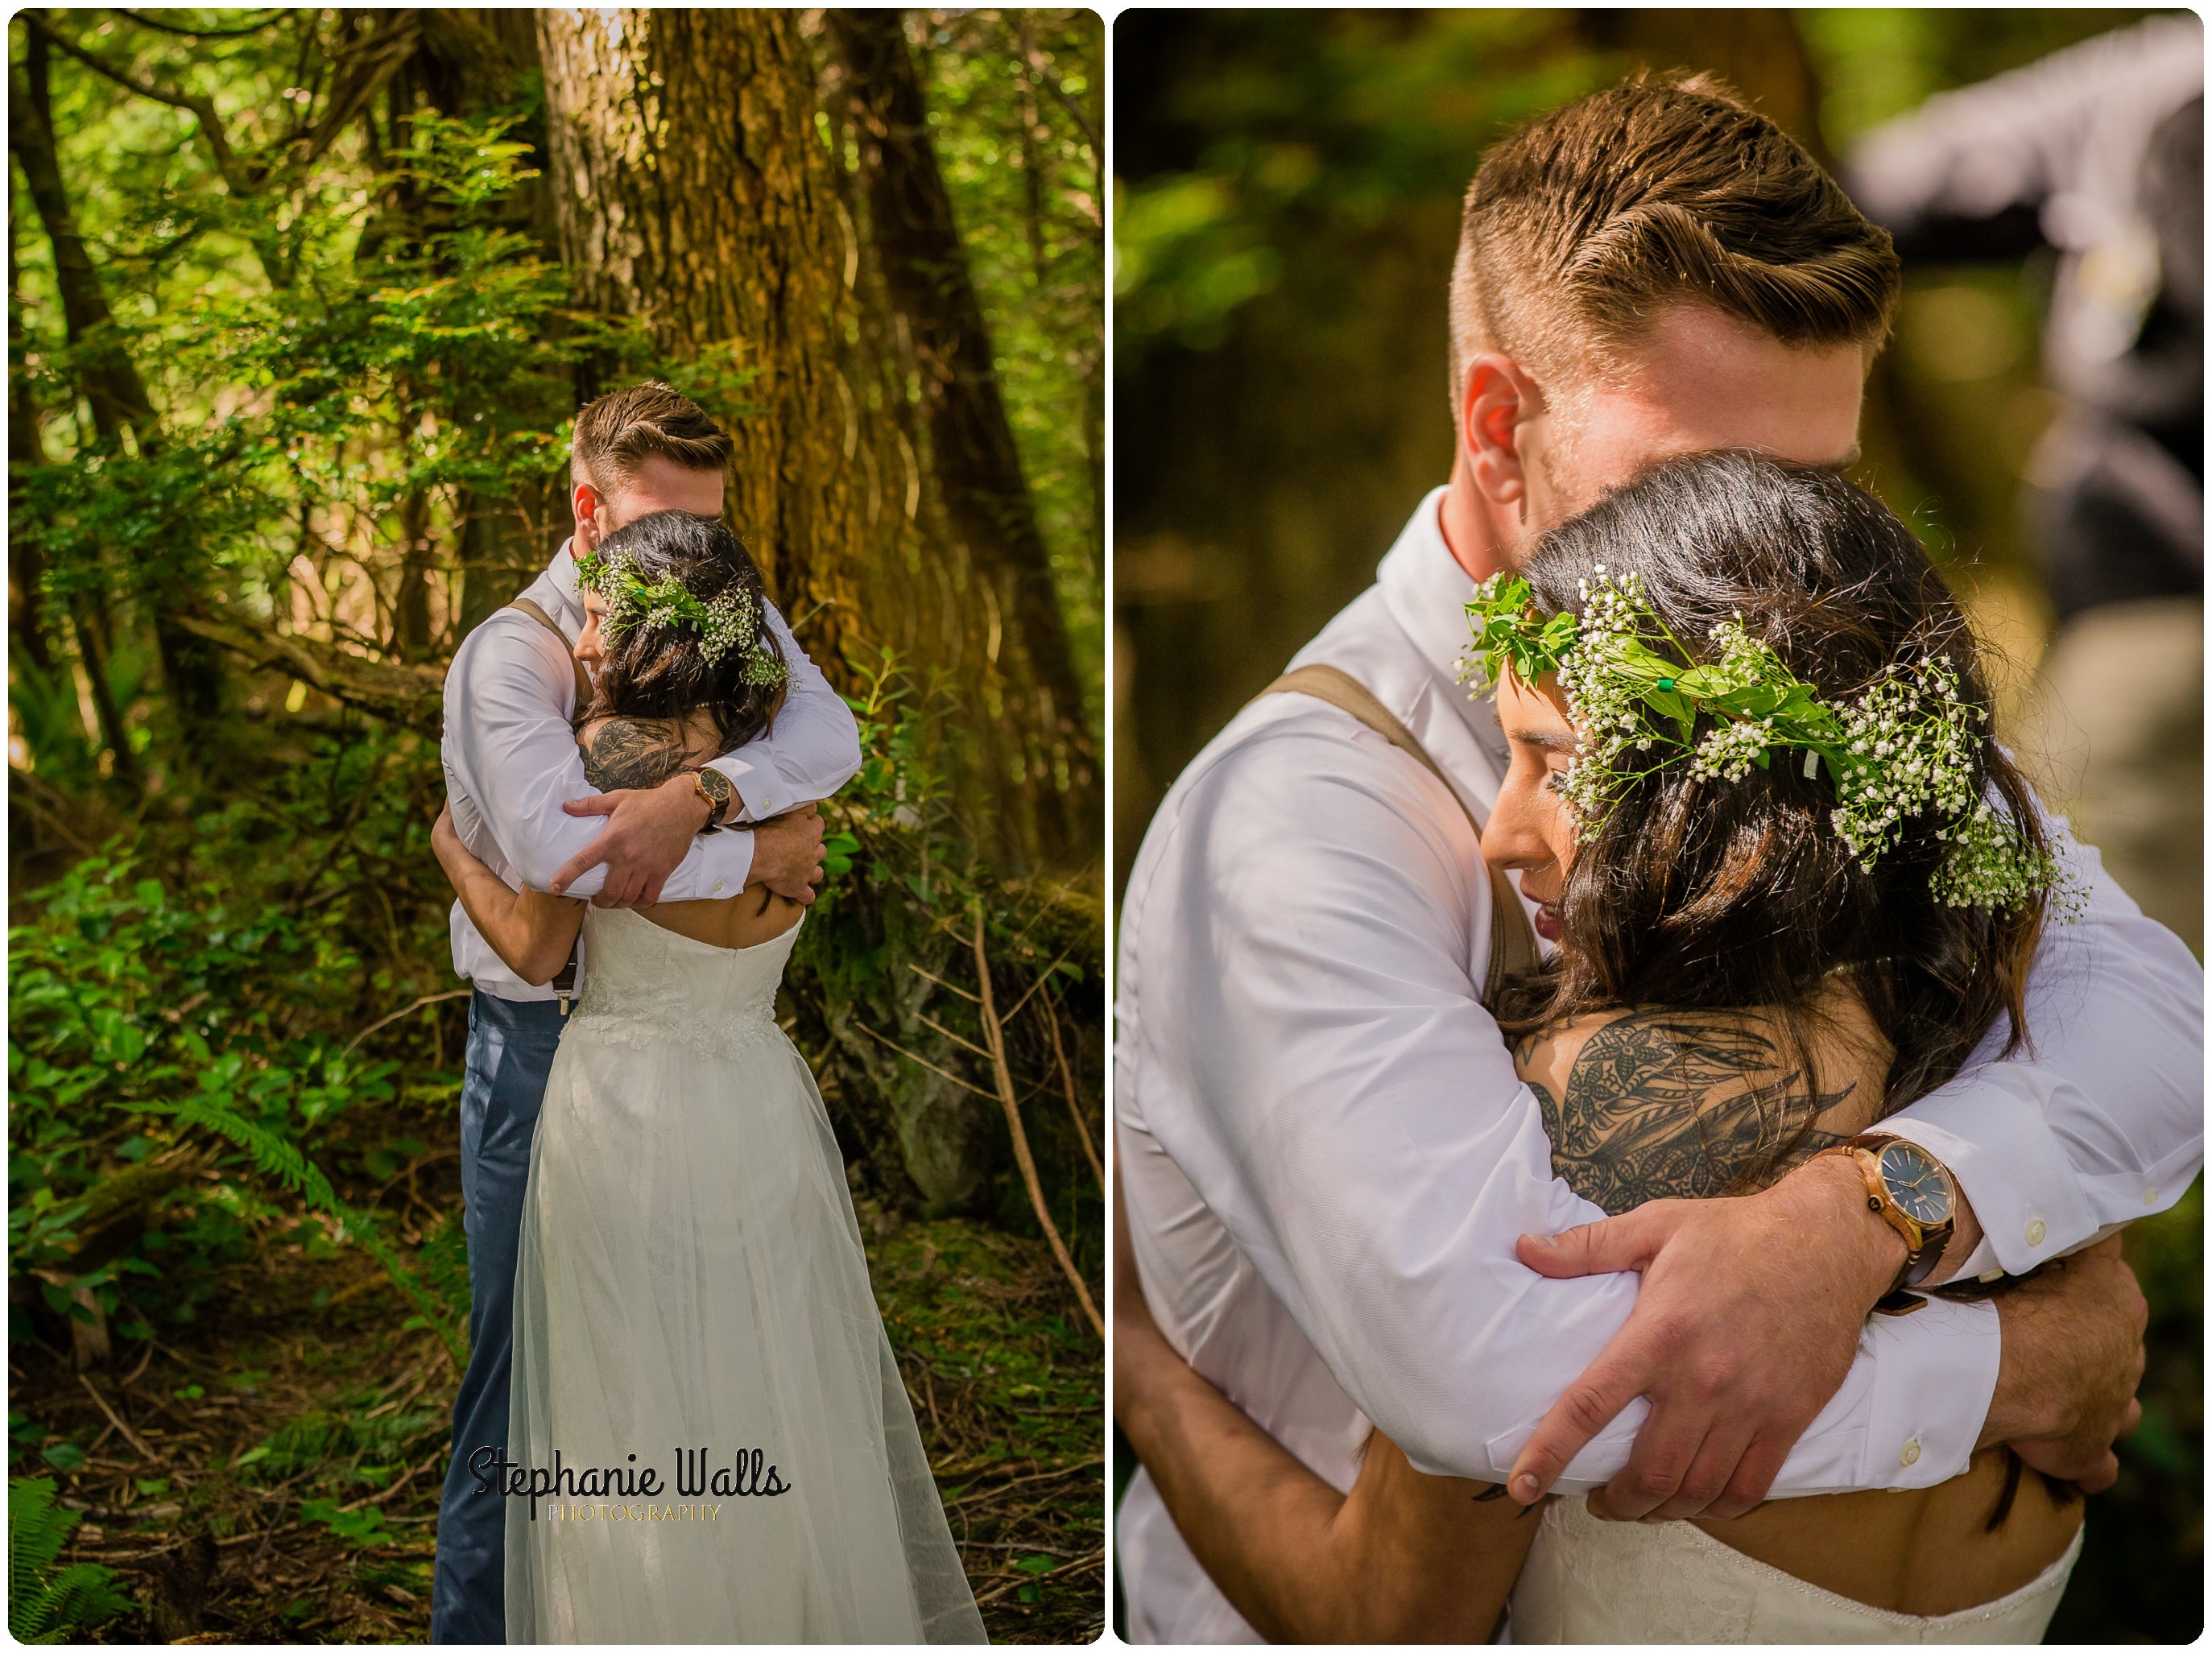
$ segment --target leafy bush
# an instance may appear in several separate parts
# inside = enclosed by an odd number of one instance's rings
[[[301,1202],[322,1220],[301,1231],[311,1247],[355,1239],[379,1258],[428,1322],[454,1339],[453,1304],[416,1280],[370,1218],[338,1197],[323,1162],[349,1151],[351,1115],[383,1113],[397,1098],[399,1063],[354,1050],[343,1030],[363,999],[399,985],[362,954],[358,896],[388,916],[400,891],[364,887],[422,829],[371,801],[391,779],[389,740],[328,742],[319,761],[289,771],[289,789],[240,799],[191,828],[184,845],[157,828],[116,842],[24,899],[36,916],[9,932],[10,1200],[11,1341],[29,1334],[27,1280],[52,1315],[107,1324],[132,1339],[195,1317],[222,1267],[243,1255],[250,1232]],[[392,936],[387,945],[420,945],[421,937]]]

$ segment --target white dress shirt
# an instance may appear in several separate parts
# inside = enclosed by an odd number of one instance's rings
[[[544,890],[562,866],[605,830],[606,817],[569,817],[562,802],[592,795],[572,725],[577,696],[572,656],[541,623],[509,605],[489,616],[463,641],[446,676],[442,760],[455,827],[462,842],[512,887]],[[802,650],[773,605],[763,610],[789,668],[788,693],[771,730],[708,765],[731,779],[739,804],[732,818],[761,820],[834,794],[860,767],[857,726],[850,709]],[[699,837],[663,887],[663,901],[711,899],[738,894],[745,885],[754,850],[750,832],[720,832]],[[550,1000],[553,989],[525,982],[501,960],[456,901],[450,914],[454,970],[483,991],[509,1000]],[[569,544],[565,542],[547,569],[522,594],[544,611],[574,646],[586,620]],[[566,892],[580,897],[595,894],[605,885],[604,866],[584,873]]]
[[[1179,1352],[1328,1482],[1348,1490],[1370,1419],[1423,1470],[1501,1481],[1541,1416],[1620,1328],[1636,1298],[1632,1274],[1552,1282],[1516,1262],[1515,1237],[1592,1221],[1604,1214],[1553,1176],[1540,1114],[1477,994],[1486,968],[1490,888],[1463,813],[1430,773],[1346,714],[1306,696],[1278,695],[1243,710],[1176,781],[1148,830],[1121,909],[1115,1084],[1118,1163],[1140,1279],[1164,1333]],[[2066,860],[2091,890],[2086,915],[2045,940],[2029,993],[2036,1054],[1979,1063],[1882,1127],[1926,1144],[1955,1170],[2005,1267],[2021,1269],[2178,1199],[2201,1159],[2201,971],[2181,943],[2142,916],[2087,849],[2068,843]],[[1781,1496],[1942,1482],[1964,1469],[1984,1422],[1998,1364],[1996,1310],[1936,1301],[1909,1317],[1872,1319],[1849,1377],[1795,1449],[1775,1487]],[[1456,679],[1471,584],[1441,537],[1437,492],[1424,501],[1368,589],[1292,661],[1336,665],[1367,685],[1426,748],[1480,819],[1496,800],[1505,752],[1491,701],[1472,702]],[[1258,1639],[1197,1566],[1147,1476],[1138,1474],[1115,1528],[1133,1640],[1196,1643]],[[1574,1459],[1559,1490],[1588,1491],[1621,1468],[1648,1406],[1638,1400]]]

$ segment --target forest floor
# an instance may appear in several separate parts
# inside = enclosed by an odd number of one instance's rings
[[[372,1260],[303,1225],[274,1227],[192,1324],[136,1346],[118,1339],[113,1362],[85,1372],[42,1342],[10,1349],[10,1438],[16,1462],[55,1477],[64,1504],[84,1512],[61,1562],[94,1561],[116,1569],[136,1606],[97,1632],[106,1642],[426,1642],[438,1497],[446,1468],[450,1403],[459,1374]],[[1061,1644],[1092,1641],[1103,1627],[1103,1356],[1043,1245],[963,1219],[904,1222],[860,1200],[878,1298],[991,1640]],[[401,1174],[423,1210],[459,1207],[457,1151],[451,1141],[428,1144]],[[38,1461],[53,1449],[77,1467],[60,1472]]]

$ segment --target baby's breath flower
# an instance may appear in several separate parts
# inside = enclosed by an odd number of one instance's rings
[[[1601,564],[1579,583],[1581,614],[1534,617],[1526,580],[1498,575],[1479,585],[1468,609],[1477,658],[1462,674],[1495,680],[1508,660],[1526,681],[1554,670],[1581,738],[1576,759],[1558,787],[1577,815],[1583,841],[1594,839],[1626,786],[1681,758],[1699,781],[1737,782],[1778,748],[1805,751],[1804,776],[1828,775],[1836,791],[1831,824],[1865,872],[1897,845],[1908,821],[1933,817],[1948,851],[1931,887],[1948,904],[1993,908],[2020,905],[2051,890],[2063,902],[2077,899],[2051,854],[2031,849],[2021,825],[1977,794],[1976,773],[1985,713],[1964,698],[1957,670],[1940,654],[1893,665],[1854,700],[1834,705],[1794,676],[1769,644],[1747,634],[1740,612],[1709,629],[1717,658],[1692,663],[1650,607],[1635,572],[1616,576]]]
[[[761,613],[750,594],[733,584],[710,602],[703,602],[676,580],[647,582],[629,557],[597,553],[578,562],[579,584],[603,597],[609,607],[601,629],[612,640],[641,625],[697,631],[702,660],[714,665],[734,650],[739,654],[741,680],[756,686],[773,687],[787,679],[787,668],[766,644]]]

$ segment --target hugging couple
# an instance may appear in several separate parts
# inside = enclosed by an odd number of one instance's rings
[[[438,1642],[982,1642],[982,1628],[875,1304],[842,1158],[810,1070],[775,1021],[775,991],[823,872],[817,808],[860,767],[855,720],[770,604],[745,544],[720,521],[731,441],[702,410],[665,385],[645,384],[596,399],[577,416],[571,465],[575,532],[535,583],[467,636],[447,673],[443,754],[448,794],[432,842],[459,897],[451,924],[455,969],[473,985],[460,1122],[473,1348],[455,1403],[453,1450],[439,1520],[431,1639]]]
[[[2201,1165],[2202,971],[2036,801],[1990,732],[1988,674],[1959,608],[1910,532],[1850,483],[1863,382],[1899,290],[1891,243],[1774,124],[1707,80],[1642,78],[1532,120],[1491,151],[1469,191],[1450,294],[1455,462],[1354,601],[1189,765],[1153,818],[1126,890],[1117,992],[1114,1408],[1141,1463],[1115,1526],[1130,1637],[1136,1641],[2035,1642],[2080,1552],[2084,1500],[2115,1480],[2114,1439],[2135,1425],[2144,1313],[2118,1231],[2179,1199]]]

